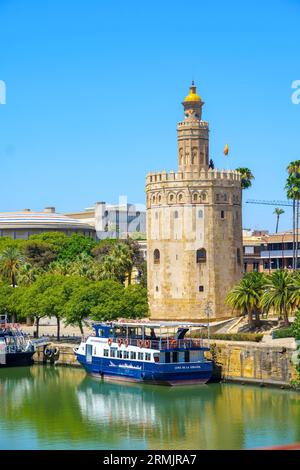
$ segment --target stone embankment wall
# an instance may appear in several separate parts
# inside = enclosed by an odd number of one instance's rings
[[[76,367],[82,367],[78,362],[74,353],[73,348],[78,347],[78,344],[62,343],[52,343],[48,346],[53,349],[56,348],[58,349],[58,353],[55,357],[51,357],[46,359],[44,352],[44,348],[39,348],[33,357],[35,363],[41,363],[49,364],[47,363],[58,365],[64,365]]]
[[[215,364],[214,377],[215,380],[235,381],[243,383],[253,383],[277,386],[289,387],[291,380],[296,379],[296,370],[291,361],[291,357],[296,349],[253,342],[238,342],[232,341],[210,340],[211,351],[207,353],[208,357],[213,359]],[[58,348],[59,352],[58,356],[54,358],[48,358],[46,362],[43,347],[33,355],[35,363],[42,363],[80,367],[73,350],[78,345],[66,343],[51,343],[50,348]]]
[[[211,352],[207,355],[214,360],[215,366],[215,378],[223,380],[254,383],[286,387],[290,385],[291,380],[296,379],[297,372],[291,361],[291,357],[295,350],[291,347],[275,346],[263,343],[249,342],[236,342],[232,341],[210,340]]]

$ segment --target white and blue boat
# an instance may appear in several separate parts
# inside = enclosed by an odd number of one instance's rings
[[[213,363],[205,357],[205,352],[209,351],[209,347],[204,346],[202,338],[196,337],[195,333],[199,333],[208,325],[200,323],[172,322],[159,322],[118,321],[120,322],[93,323],[95,334],[82,341],[78,348],[74,349],[77,359],[89,374],[108,380],[118,380],[170,385],[184,385],[205,383],[211,378],[213,370]]]

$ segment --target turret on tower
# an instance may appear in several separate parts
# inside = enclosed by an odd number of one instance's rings
[[[193,81],[189,93],[183,101],[184,113],[184,121],[179,122],[177,127],[178,137],[178,168],[180,172],[200,171],[202,169],[208,169],[209,155],[209,140],[208,136],[209,132],[208,123],[202,120],[202,107],[204,103],[201,98],[197,93],[196,87]]]

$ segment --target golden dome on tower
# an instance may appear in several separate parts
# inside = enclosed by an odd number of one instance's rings
[[[202,102],[201,98],[196,92],[196,85],[195,87],[194,82],[193,80],[192,85],[190,88],[190,92],[189,93],[184,100],[184,104],[186,102]]]

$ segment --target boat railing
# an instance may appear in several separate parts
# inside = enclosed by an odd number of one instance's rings
[[[126,344],[126,341],[128,341],[128,345],[140,347],[145,347],[151,349],[163,350],[179,348],[184,349],[199,348],[203,347],[203,340],[200,338],[193,338],[189,339],[189,338],[184,339],[168,338],[153,339],[131,338],[125,339],[127,338],[115,338],[114,341],[122,340],[122,344]]]

